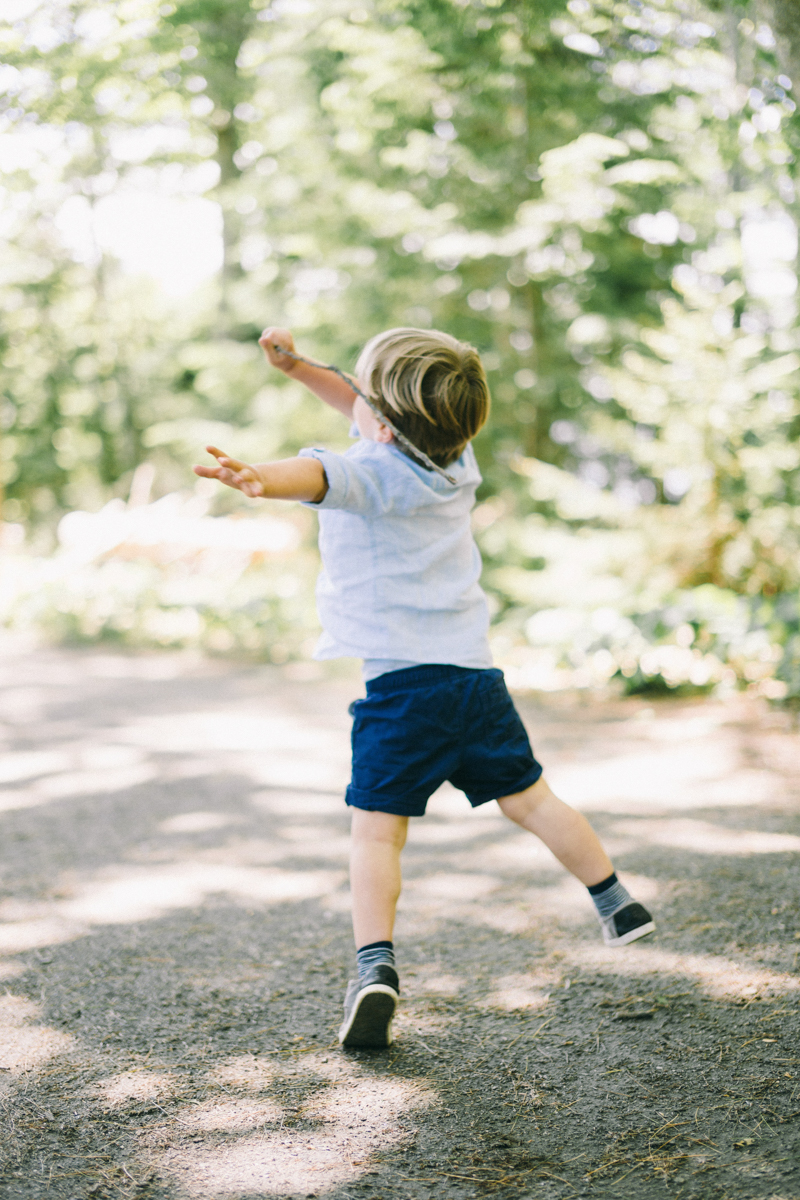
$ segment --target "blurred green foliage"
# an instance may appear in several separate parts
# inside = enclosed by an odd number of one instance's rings
[[[708,686],[732,678],[800,694],[797,387],[795,157],[800,131],[791,84],[797,45],[787,5],[681,0],[325,0],[108,0],[97,3],[11,0],[12,18],[0,30],[3,301],[0,457],[7,519],[45,528],[62,512],[126,495],[137,464],[151,461],[161,493],[187,486],[189,465],[206,439],[259,458],[289,454],[313,440],[346,446],[339,420],[266,370],[254,340],[266,322],[290,325],[303,349],[350,367],[365,338],[393,324],[435,325],[474,343],[484,356],[495,400],[492,421],[475,444],[486,480],[476,518],[496,613],[496,648],[530,683],[543,661],[594,683],[618,674],[632,686]],[[222,269],[179,300],[120,264],[96,234],[111,198],[138,192],[211,201],[222,218]],[[267,641],[293,620],[285,607],[265,623]]]

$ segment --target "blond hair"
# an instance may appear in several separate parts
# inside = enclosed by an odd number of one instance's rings
[[[371,400],[397,427],[406,438],[440,467],[445,467],[456,460],[487,420],[490,406],[490,394],[483,365],[475,348],[441,331],[401,327],[378,334],[365,345],[356,363],[356,376]],[[398,449],[411,456],[411,452],[398,443]]]

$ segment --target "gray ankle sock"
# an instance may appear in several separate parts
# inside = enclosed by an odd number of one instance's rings
[[[395,959],[393,941],[379,941],[363,946],[357,950],[357,963],[359,978],[363,978],[372,967],[381,964],[386,964],[395,969]]]
[[[607,879],[597,884],[588,887],[598,913],[603,918],[610,916],[625,905],[632,902],[632,898],[625,888],[619,881],[614,872]]]

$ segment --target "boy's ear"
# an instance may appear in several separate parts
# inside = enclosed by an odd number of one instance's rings
[[[379,424],[375,434],[375,441],[382,444],[388,444],[394,440],[394,436],[391,430],[385,424]]]

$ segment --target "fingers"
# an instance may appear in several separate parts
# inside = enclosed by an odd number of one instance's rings
[[[296,360],[281,352],[283,349],[294,352],[294,342],[291,332],[286,329],[275,327],[268,327],[263,332],[259,340],[259,344],[265,352],[270,363],[285,372],[291,371],[296,365]]]
[[[194,465],[194,473],[201,477],[214,479],[251,497],[263,497],[263,485],[256,471],[248,464],[229,457],[217,447],[208,446],[206,450],[217,459],[218,466]]]
[[[278,347],[290,350],[294,350],[294,344],[291,332],[287,329],[276,327],[266,327],[260,336],[259,343],[263,346]]]
[[[231,469],[233,471],[237,472],[244,469],[249,469],[249,465],[239,460],[237,460],[227,455],[221,449],[211,446],[206,446],[207,451],[215,457],[221,465]]]

